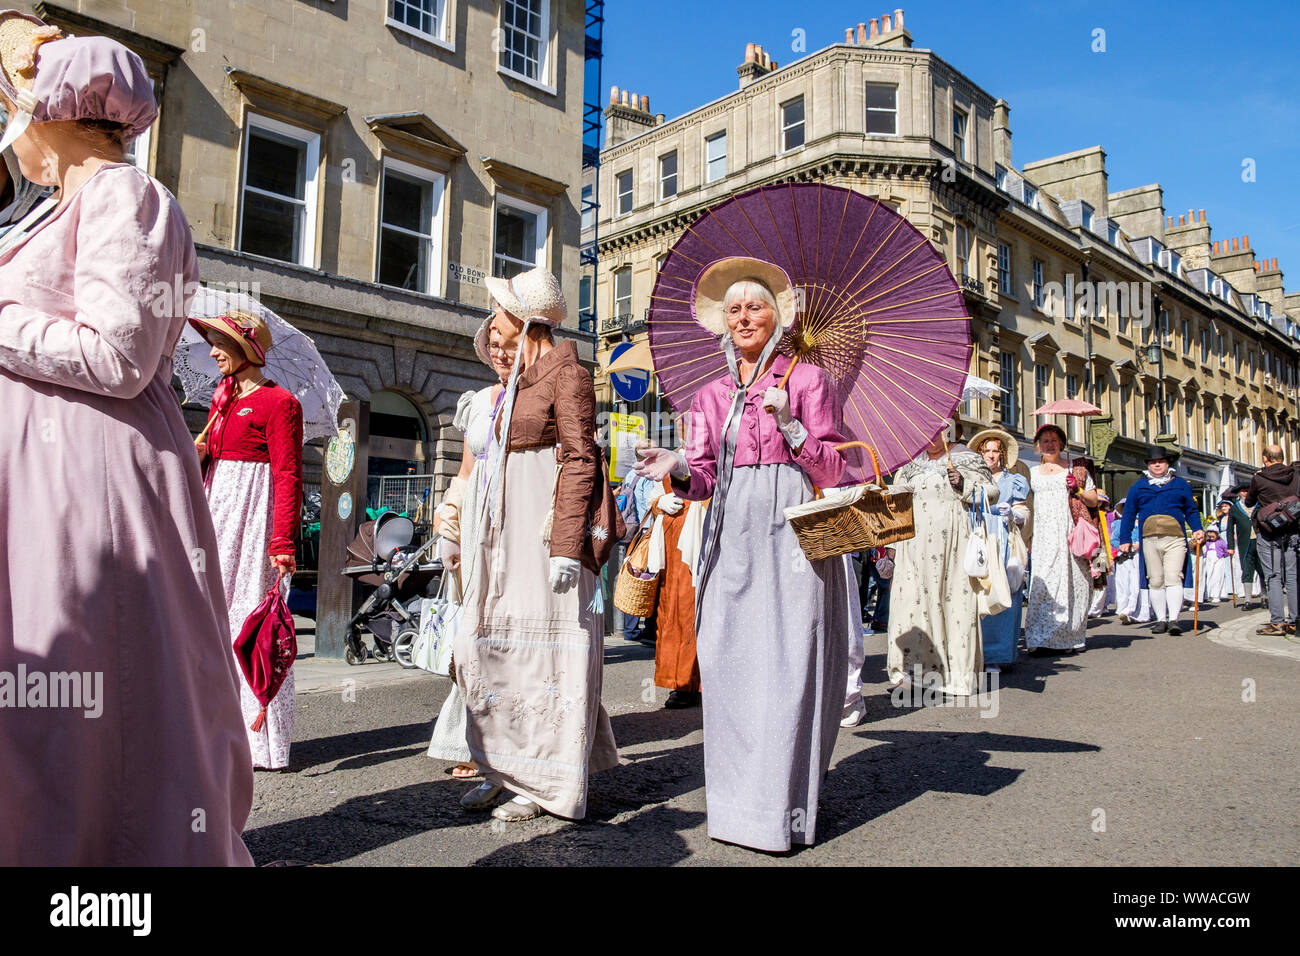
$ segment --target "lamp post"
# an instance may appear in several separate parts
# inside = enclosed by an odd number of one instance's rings
[[[1158,417],[1160,435],[1168,434],[1167,412],[1163,366],[1163,314],[1161,298],[1154,294],[1152,301],[1155,323],[1151,340],[1146,347],[1146,357],[1148,364],[1156,367],[1158,376],[1157,385]]]

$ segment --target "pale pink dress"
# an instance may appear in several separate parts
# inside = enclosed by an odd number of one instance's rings
[[[195,453],[171,383],[173,351],[183,325],[187,297],[175,291],[198,279],[190,228],[174,198],[154,180],[127,164],[105,164],[57,211],[22,235],[7,235],[0,246],[0,689],[5,672],[90,675],[71,684],[86,689],[99,677],[98,717],[84,707],[0,708],[0,865],[226,865],[252,862],[240,836],[252,799],[252,767],[239,707],[216,542]]]

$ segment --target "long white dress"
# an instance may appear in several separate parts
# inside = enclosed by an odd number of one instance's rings
[[[963,447],[951,450],[952,462],[965,481],[960,496],[948,481],[946,458],[931,461],[924,452],[898,471],[894,487],[912,489],[916,535],[895,545],[895,562],[888,628],[887,673],[892,684],[907,679],[920,686],[932,686],[944,694],[965,696],[975,693],[984,664],[981,633],[975,592],[962,564],[970,534],[969,502],[982,489],[988,503],[996,502],[999,490],[982,458]]]
[[[485,461],[493,417],[493,385],[475,392],[467,392],[461,397],[453,423],[463,433],[466,444],[476,460],[467,482],[460,510],[460,546],[463,555],[471,552],[477,545],[477,523],[479,502],[484,483]],[[453,682],[435,723],[427,756],[437,759],[468,763],[471,754],[466,739],[466,707],[457,682]]]
[[[1051,475],[1043,474],[1041,464],[1031,467],[1031,482],[1035,503],[1033,534],[1030,554],[1031,578],[1027,602],[1025,632],[1027,648],[1042,648],[1064,650],[1084,648],[1087,613],[1092,599],[1090,574],[1088,562],[1073,555],[1069,550],[1068,539],[1072,524],[1066,481],[1067,469]],[[1087,487],[1093,488],[1090,478]]]
[[[267,559],[267,546],[272,534],[272,475],[270,463],[216,459],[207,494],[216,534],[231,628],[231,639],[237,638],[247,617],[260,604],[279,574]],[[264,726],[258,731],[247,731],[254,768],[277,769],[288,767],[295,717],[295,678],[292,666],[267,709]],[[262,707],[242,675],[239,681],[241,709],[245,727],[251,727]],[[287,598],[290,578],[286,576],[281,584],[282,594]]]

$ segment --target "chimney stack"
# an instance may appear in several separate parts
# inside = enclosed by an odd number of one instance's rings
[[[662,121],[662,116],[656,117],[649,113],[650,102],[648,96],[637,94],[613,85],[610,94],[610,103],[605,112],[607,146],[613,146],[638,135]]]
[[[771,61],[769,54],[764,51],[762,46],[754,43],[746,43],[745,60],[737,69],[741,89],[775,69],[777,65]]]

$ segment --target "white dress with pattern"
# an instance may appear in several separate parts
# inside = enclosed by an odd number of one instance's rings
[[[279,574],[269,563],[268,549],[273,530],[273,483],[270,463],[217,459],[207,493],[216,533],[231,632],[229,645],[233,656],[233,645],[250,613],[261,603]],[[276,695],[269,704],[264,725],[257,733],[247,729],[253,767],[275,769],[287,767],[294,726],[295,678],[291,667]],[[239,670],[241,707],[246,730],[255,720],[261,706]],[[289,577],[282,582],[282,591],[287,597]]]
[[[462,557],[471,555],[477,541],[478,502],[482,491],[485,462],[493,417],[493,385],[475,392],[466,392],[461,396],[453,423],[463,433],[467,447],[476,460],[466,485],[460,509],[460,544]],[[435,722],[427,755],[433,758],[461,763],[470,761],[471,757],[466,738],[467,707],[455,680]],[[458,602],[461,596],[457,592],[452,598]]]
[[[1072,524],[1066,481],[1067,470],[1047,476],[1038,465],[1031,467],[1031,485],[1035,502],[1033,532],[1030,553],[1031,576],[1026,608],[1025,633],[1026,647],[1064,650],[1084,648],[1087,615],[1092,598],[1089,563],[1074,556],[1069,550],[1068,539]],[[1088,488],[1094,487],[1089,479]]]

